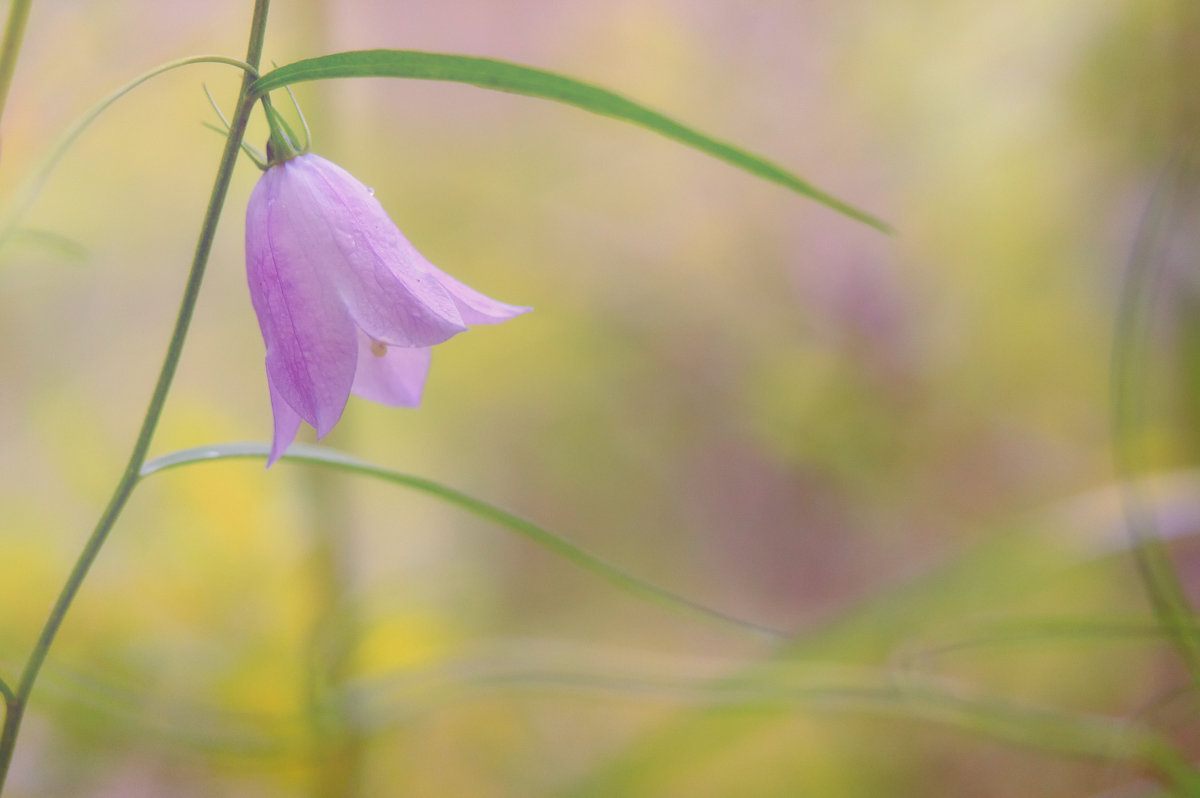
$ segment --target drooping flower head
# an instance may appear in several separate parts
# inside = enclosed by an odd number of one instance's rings
[[[351,393],[390,406],[418,406],[430,362],[430,347],[475,325],[500,323],[530,310],[492,300],[438,270],[408,242],[373,195],[373,191],[340,167],[316,155],[271,152],[271,161],[249,198],[246,222],[246,259],[250,294],[266,347],[266,370],[274,421],[274,437],[267,467],[278,459],[294,439],[302,419],[310,424],[322,438],[339,420]]]

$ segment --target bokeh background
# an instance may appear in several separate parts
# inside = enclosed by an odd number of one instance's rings
[[[548,0],[275,0],[264,57],[281,63],[336,50],[387,47],[485,55],[535,65],[598,83],[780,163],[895,225],[890,237],[640,129],[544,102],[449,84],[357,79],[298,87],[317,151],[361,177],[431,261],[481,291],[536,312],[438,346],[422,409],[393,411],[354,398],[327,444],[378,464],[438,480],[520,514],[657,585],[787,634],[783,643],[641,600],[503,530],[418,492],[301,465],[240,460],[162,472],[141,484],[72,610],[35,694],[6,796],[979,796],[1158,795],[1162,780],[1135,735],[1151,733],[1186,757],[1199,751],[1195,692],[1152,620],[1124,535],[1111,462],[1109,364],[1117,302],[1140,216],[1173,150],[1192,135],[1200,19],[1186,0],[1020,1]],[[37,232],[0,252],[0,676],[14,681],[48,608],[124,465],[161,361],[221,146],[201,84],[230,112],[240,76],[226,67],[196,66],[157,78],[119,102],[73,147],[25,220]],[[3,125],[0,188],[7,202],[62,130],[109,91],[156,64],[194,53],[244,54],[250,2],[59,1],[35,4]],[[270,436],[262,346],[243,278],[243,207],[259,172],[244,160],[235,177],[184,358],[152,452]],[[1196,300],[1184,256],[1154,337],[1152,442],[1164,527],[1184,541],[1196,532]],[[1200,560],[1178,550],[1184,578],[1200,579]]]

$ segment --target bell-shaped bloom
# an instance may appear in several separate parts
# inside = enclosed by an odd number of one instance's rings
[[[390,406],[418,406],[429,366],[431,347],[474,325],[500,323],[530,310],[497,302],[471,289],[434,267],[406,240],[368,188],[337,165],[308,152],[269,167],[261,177],[249,200],[246,223],[247,274],[251,298],[266,346],[266,372],[274,418],[274,437],[267,467],[276,461],[295,438],[301,419],[311,424],[321,438],[338,423],[351,393]]]

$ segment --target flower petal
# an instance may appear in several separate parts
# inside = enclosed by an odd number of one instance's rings
[[[252,300],[266,345],[266,364],[269,381],[285,402],[323,437],[341,417],[353,380],[357,345],[353,321],[329,282],[323,250],[316,246],[292,195],[287,173],[275,167],[267,171],[256,186],[248,206],[246,228],[247,274]]]
[[[431,350],[426,347],[384,347],[360,331],[358,358],[352,393],[365,399],[393,407],[415,407],[419,406],[431,359]]]
[[[283,398],[275,388],[268,374],[268,385],[274,420],[274,436],[266,467],[273,465],[284,453],[294,440],[299,428],[301,418]]]
[[[531,311],[531,307],[509,305],[492,299],[470,288],[449,275],[430,265],[437,279],[452,297],[464,321],[470,325],[499,323]]]
[[[429,346],[441,342],[466,329],[457,306],[428,263],[403,236],[368,188],[339,166],[308,153],[279,166],[287,171],[297,194],[297,215],[303,215],[313,245],[325,254],[331,282],[342,297],[356,325],[374,339],[399,346]]]

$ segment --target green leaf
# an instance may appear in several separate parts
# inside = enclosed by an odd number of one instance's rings
[[[487,58],[398,50],[370,50],[339,53],[302,60],[276,69],[262,76],[252,86],[252,92],[262,94],[297,82],[352,77],[384,77],[450,81],[560,102],[602,115],[637,124],[720,159],[757,176],[784,186],[847,216],[884,232],[891,229],[880,219],[829,194],[770,161],[698,132],[657,112],[605,89],[544,70]]]
[[[630,574],[614,565],[531,522],[486,502],[431,480],[381,467],[325,447],[294,444],[284,456],[284,460],[312,464],[370,476],[426,493],[525,537],[537,544],[633,595],[673,609],[687,611],[702,617],[775,639],[784,638],[783,633],[751,622],[739,619],[680,596]],[[159,457],[145,463],[140,471],[143,477],[165,469],[206,461],[235,458],[266,458],[270,448],[264,443],[243,442],[219,444],[183,450]]]

